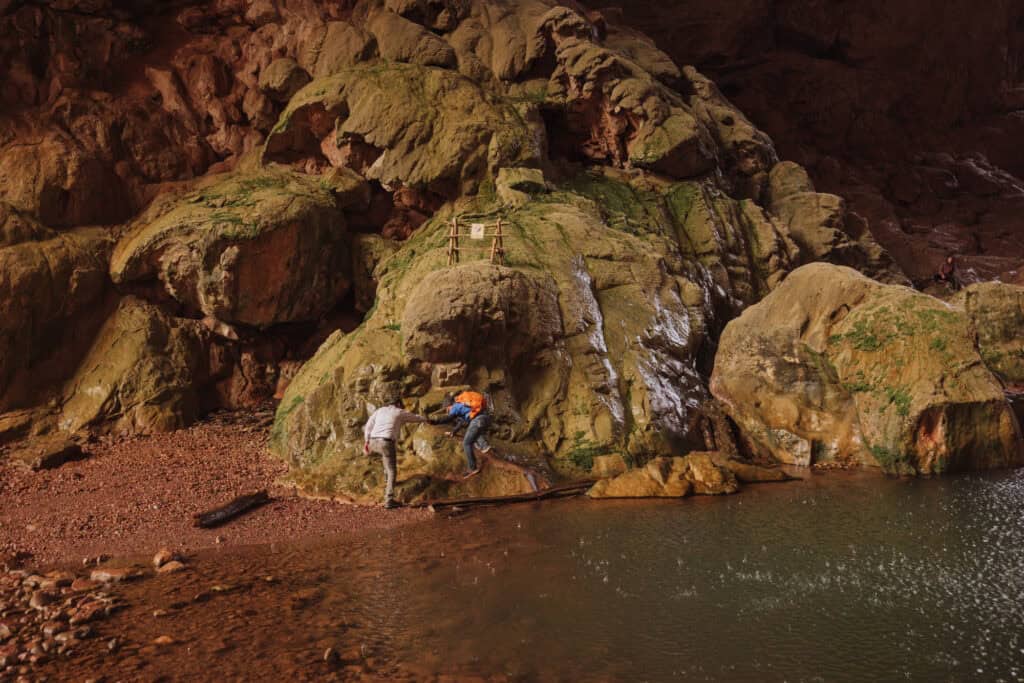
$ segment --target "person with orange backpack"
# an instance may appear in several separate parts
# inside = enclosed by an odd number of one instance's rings
[[[483,454],[488,454],[492,449],[485,435],[491,423],[490,407],[485,395],[474,391],[465,391],[453,397],[450,393],[445,399],[446,415],[429,421],[434,425],[456,423],[449,435],[455,436],[462,428],[466,428],[466,433],[463,439],[463,445],[468,468],[464,476],[467,479],[479,473],[480,469],[474,454],[474,445]]]

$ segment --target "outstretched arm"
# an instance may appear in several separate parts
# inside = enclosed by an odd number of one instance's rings
[[[464,418],[460,416],[455,416],[455,426],[449,431],[452,436],[456,435],[468,426],[469,422]]]
[[[398,420],[402,425],[406,424],[428,422],[427,418],[404,410],[399,416]]]
[[[431,417],[429,420],[430,424],[434,425],[438,425],[447,424],[457,419],[456,415],[450,413],[446,413],[439,417]]]
[[[376,410],[369,418],[364,426],[364,453],[369,453],[369,445],[370,437],[376,421],[377,414]]]

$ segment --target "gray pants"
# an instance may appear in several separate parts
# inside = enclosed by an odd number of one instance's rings
[[[395,479],[396,479],[396,447],[393,441],[385,439],[371,439],[369,442],[370,453],[381,457],[386,477],[386,482],[384,498],[385,503],[393,500]]]

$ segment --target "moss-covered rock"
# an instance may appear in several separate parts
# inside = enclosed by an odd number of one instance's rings
[[[280,58],[273,61],[260,72],[259,88],[272,99],[279,102],[288,102],[295,93],[311,80],[310,76],[295,60],[288,58]]]
[[[709,212],[710,227],[688,213],[681,221],[670,209],[675,183],[628,182],[627,177],[612,173],[582,177],[537,196],[524,206],[506,207],[493,198],[470,199],[444,210],[378,268],[377,306],[359,330],[329,339],[289,386],[278,413],[273,436],[274,449],[292,464],[295,479],[316,492],[350,497],[375,494],[364,490],[368,468],[361,456],[362,426],[378,396],[398,388],[418,410],[436,409],[444,392],[469,385],[490,392],[495,406],[494,434],[501,454],[529,452],[535,471],[549,466],[557,477],[588,476],[596,458],[616,452],[635,460],[703,447],[698,408],[706,398],[698,369],[709,332],[755,295],[752,289],[713,286],[710,272],[692,250],[690,234],[699,230],[714,234],[702,252],[706,259],[728,260],[735,281],[773,287],[790,262],[781,233],[754,248],[746,226],[732,217],[743,214],[742,204],[717,195],[713,200],[725,213]],[[485,261],[489,240],[477,255],[465,250],[462,265],[447,268],[447,235],[453,210],[462,222],[504,220],[507,266],[494,266]],[[429,428],[423,427],[406,440],[406,452],[422,452],[424,442],[434,443]],[[417,471],[433,480],[443,481],[461,460],[456,448],[448,467]],[[522,478],[504,476],[498,480],[520,486]]]
[[[31,405],[36,401],[48,398],[47,392],[69,377],[104,318],[108,293],[107,260],[112,244],[107,231],[100,229],[87,229],[57,234],[42,230],[33,222],[16,213],[8,213],[8,222],[21,223],[8,234],[20,237],[49,236],[42,241],[21,241],[13,246],[0,247],[0,411]]]
[[[74,377],[68,382],[58,424],[61,429],[72,432],[91,426],[102,426],[118,433],[144,433],[168,431],[187,426],[201,414],[203,386],[207,372],[207,355],[202,341],[203,329],[198,322],[171,318],[157,307],[127,296],[104,325]]]
[[[377,283],[376,270],[379,265],[390,258],[400,247],[400,243],[375,234],[360,234],[353,236],[352,249],[353,262],[352,266],[353,278],[353,291],[357,310],[364,312],[370,311],[373,307],[376,300]]]
[[[894,264],[891,257],[876,241],[860,217],[848,213],[844,200],[839,196],[817,192],[805,169],[793,162],[783,161],[771,167],[764,193],[768,210],[786,226],[791,237],[800,247],[801,263],[824,261],[855,268],[880,281],[895,284],[910,284],[906,278]]]
[[[739,427],[745,440],[757,454],[783,462],[806,465],[821,461],[837,460],[878,466],[897,473],[928,473],[1010,466],[1024,463],[1018,426],[997,379],[984,366],[976,348],[970,319],[956,308],[905,287],[879,284],[847,268],[815,263],[793,271],[775,291],[728,324],[721,337],[710,389]]]
[[[293,98],[267,141],[263,158],[286,160],[305,155],[338,165],[347,164],[350,145],[369,145],[376,157],[364,172],[365,177],[391,187],[408,186],[426,188],[447,196],[474,191],[484,176],[496,177],[499,167],[536,164],[543,156],[543,131],[530,123],[511,105],[496,103],[477,84],[451,71],[410,64],[381,63],[357,66],[311,82]]]
[[[407,19],[385,8],[372,12],[367,23],[368,30],[375,36],[381,56],[388,60],[398,62],[407,62],[427,66],[450,67],[456,66],[456,54],[454,49],[444,40],[422,26]]]
[[[991,370],[1006,383],[1019,386],[1024,385],[1024,287],[996,282],[971,284],[955,297],[954,303],[963,308],[975,327],[982,359]]]
[[[170,295],[190,309],[223,321],[258,326],[315,319],[335,306],[351,283],[351,259],[344,217],[337,207],[332,184],[311,176],[266,167],[256,172],[241,172],[206,178],[186,195],[160,198],[139,218],[113,251],[110,272],[116,284],[159,280]]]

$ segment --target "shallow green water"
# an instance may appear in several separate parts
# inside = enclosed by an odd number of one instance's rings
[[[246,586],[235,597],[193,605],[174,618],[192,653],[199,655],[206,673],[265,679],[342,675],[319,669],[325,645],[366,658],[365,672],[419,680],[429,672],[526,680],[1006,680],[1024,680],[1024,471],[915,481],[839,473],[789,484],[753,487],[734,497],[666,501],[593,502],[580,500],[493,509],[411,527],[389,536],[204,559],[196,583],[231,579]],[[177,653],[163,652],[144,656],[146,671],[191,671]],[[263,585],[256,578],[270,572],[280,581]],[[211,647],[210,631],[222,632]]]

